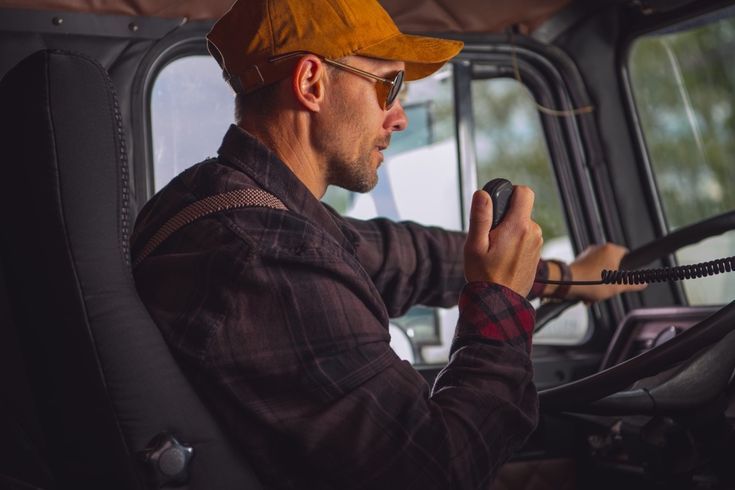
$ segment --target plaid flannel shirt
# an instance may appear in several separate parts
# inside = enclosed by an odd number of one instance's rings
[[[232,125],[215,159],[202,162],[177,177],[147,204],[139,216],[133,238],[133,255],[165,221],[187,204],[213,194],[249,187],[265,189],[280,199],[289,209],[248,208],[226,211],[197,220],[174,234],[136,269],[135,278],[141,296],[174,353],[199,392],[241,448],[265,487],[282,489],[359,488],[443,489],[488,487],[498,466],[523,443],[537,423],[537,399],[529,356],[534,313],[528,301],[503,286],[486,283],[464,284],[462,261],[464,234],[381,219],[362,221],[344,219],[319,202],[275,155],[245,132]],[[460,314],[449,362],[431,388],[409,363],[399,359],[389,346],[388,321],[416,304],[450,307],[459,300]]]

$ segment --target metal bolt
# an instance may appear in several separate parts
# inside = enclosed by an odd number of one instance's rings
[[[128,29],[132,32],[136,32],[139,30],[139,26],[136,23],[132,22],[128,25]]]
[[[63,18],[59,17],[53,17],[52,22],[53,25],[56,26],[60,26],[62,23],[63,25]]]

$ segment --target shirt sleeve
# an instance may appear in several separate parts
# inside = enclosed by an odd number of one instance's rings
[[[386,219],[380,218],[366,221],[351,219],[347,220],[358,236],[356,247],[358,258],[378,289],[391,317],[399,316],[412,306],[419,304],[430,306],[450,307],[457,304],[459,292],[465,283],[463,265],[464,233],[424,226],[411,222],[396,223]]]
[[[465,283],[463,263],[463,249],[466,236],[464,232],[448,231],[440,228],[423,226],[412,222],[394,222],[381,218],[366,221],[353,219],[346,220],[358,235],[357,252],[361,263],[368,272],[379,290],[391,317],[400,316],[410,307],[419,304],[430,306],[450,307],[456,305],[460,291]],[[548,263],[543,259],[538,262],[536,278],[544,280],[548,275]],[[540,296],[545,285],[535,281],[527,298],[532,299]]]

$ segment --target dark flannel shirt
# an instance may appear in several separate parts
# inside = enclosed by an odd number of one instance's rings
[[[344,219],[318,201],[273,153],[233,125],[225,136],[218,158],[202,162],[177,177],[148,203],[139,216],[133,240],[133,255],[165,221],[186,205],[209,195],[244,188],[263,188],[280,199],[289,211],[253,207],[227,211],[197,220],[171,236],[134,271],[141,298],[198,391],[236,441],[267,488],[292,489],[414,489],[487,488],[498,465],[523,443],[537,423],[537,398],[529,355],[534,312],[528,301],[505,287],[488,283],[464,283],[462,261],[463,233],[380,219],[365,221]],[[409,363],[398,358],[389,345],[388,318],[403,314],[411,305],[451,306],[459,300],[460,315],[449,361],[431,388]]]

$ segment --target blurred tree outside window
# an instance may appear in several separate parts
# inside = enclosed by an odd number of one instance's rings
[[[477,159],[477,184],[480,188],[490,179],[500,177],[505,178],[516,184],[527,185],[535,191],[533,218],[543,229],[544,243],[542,257],[559,259],[569,262],[573,260],[574,254],[568,234],[560,198],[537,108],[532,96],[526,87],[515,79],[501,78],[473,80],[471,88],[475,132],[474,136]],[[588,336],[589,316],[585,306],[580,304],[569,309],[534,336],[534,344],[557,345],[570,345],[582,343]]]
[[[735,10],[731,9],[639,38],[633,44],[628,62],[632,90],[660,199],[670,231],[702,220],[735,208],[735,193],[727,190],[735,181],[735,105],[735,63],[731,60],[735,45]],[[720,304],[728,302],[735,296],[735,280],[727,274],[682,282],[690,304]],[[689,264],[735,255],[735,231],[680,250],[676,255],[679,264]]]

